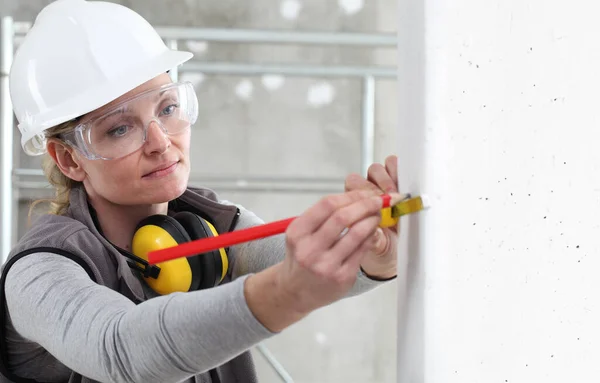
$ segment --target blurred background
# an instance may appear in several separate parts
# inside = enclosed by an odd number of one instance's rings
[[[268,221],[297,215],[326,194],[342,191],[344,177],[351,172],[365,173],[365,165],[396,153],[396,0],[217,0],[133,0],[115,1],[138,12],[157,28],[172,47],[192,51],[196,56],[172,75],[195,85],[200,103],[200,117],[193,129],[191,184],[215,189],[221,197],[241,204]],[[270,362],[258,348],[254,353],[261,382],[281,382],[286,373],[296,382],[339,383],[343,382],[382,383],[396,382],[396,283],[392,282],[374,291],[336,304],[318,311],[264,344],[275,359]],[[25,231],[30,201],[52,193],[40,171],[40,157],[25,157],[19,143],[19,132],[14,127],[13,164],[3,164],[3,170],[12,168],[12,242],[16,241]],[[0,15],[12,19],[15,48],[38,12],[52,1],[32,0],[2,0]],[[278,374],[273,365],[280,365],[285,371]]]

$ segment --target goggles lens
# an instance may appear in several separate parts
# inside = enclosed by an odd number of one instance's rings
[[[162,130],[165,135],[175,135],[187,131],[196,121],[198,114],[198,101],[193,87],[190,82],[180,83],[170,84],[142,93],[115,106],[102,115],[78,125],[73,131],[62,136],[63,140],[77,148],[89,159],[103,159],[107,160],[120,158],[135,152],[143,146],[147,138],[147,130],[153,122]]]

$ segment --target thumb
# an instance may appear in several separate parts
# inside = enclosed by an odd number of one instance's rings
[[[373,250],[376,255],[381,255],[385,254],[389,245],[389,241],[388,237],[384,232],[382,228],[377,228],[377,229],[373,236]]]

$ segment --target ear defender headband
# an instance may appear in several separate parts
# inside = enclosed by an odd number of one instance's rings
[[[174,292],[186,292],[210,288],[218,285],[224,278],[228,270],[228,259],[224,248],[217,250],[164,262],[156,265],[160,269],[158,273],[152,276],[144,275],[144,279],[153,290],[159,294],[164,295]],[[213,225],[196,214],[189,212],[179,212],[173,216],[161,215],[152,215],[142,220],[137,226],[132,242],[132,252],[136,256],[147,262],[149,252],[178,245],[190,241],[219,235]]]

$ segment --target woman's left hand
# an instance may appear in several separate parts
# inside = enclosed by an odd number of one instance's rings
[[[378,228],[374,235],[372,240],[373,244],[372,249],[366,256],[361,265],[363,271],[367,276],[379,279],[389,279],[397,276],[397,249],[399,228],[398,225],[386,228]],[[396,155],[386,157],[384,165],[377,163],[371,165],[368,170],[367,179],[357,174],[350,174],[345,181],[345,190],[348,191],[360,189],[371,189],[380,191],[381,194],[388,193],[399,193],[397,171],[398,167]]]

